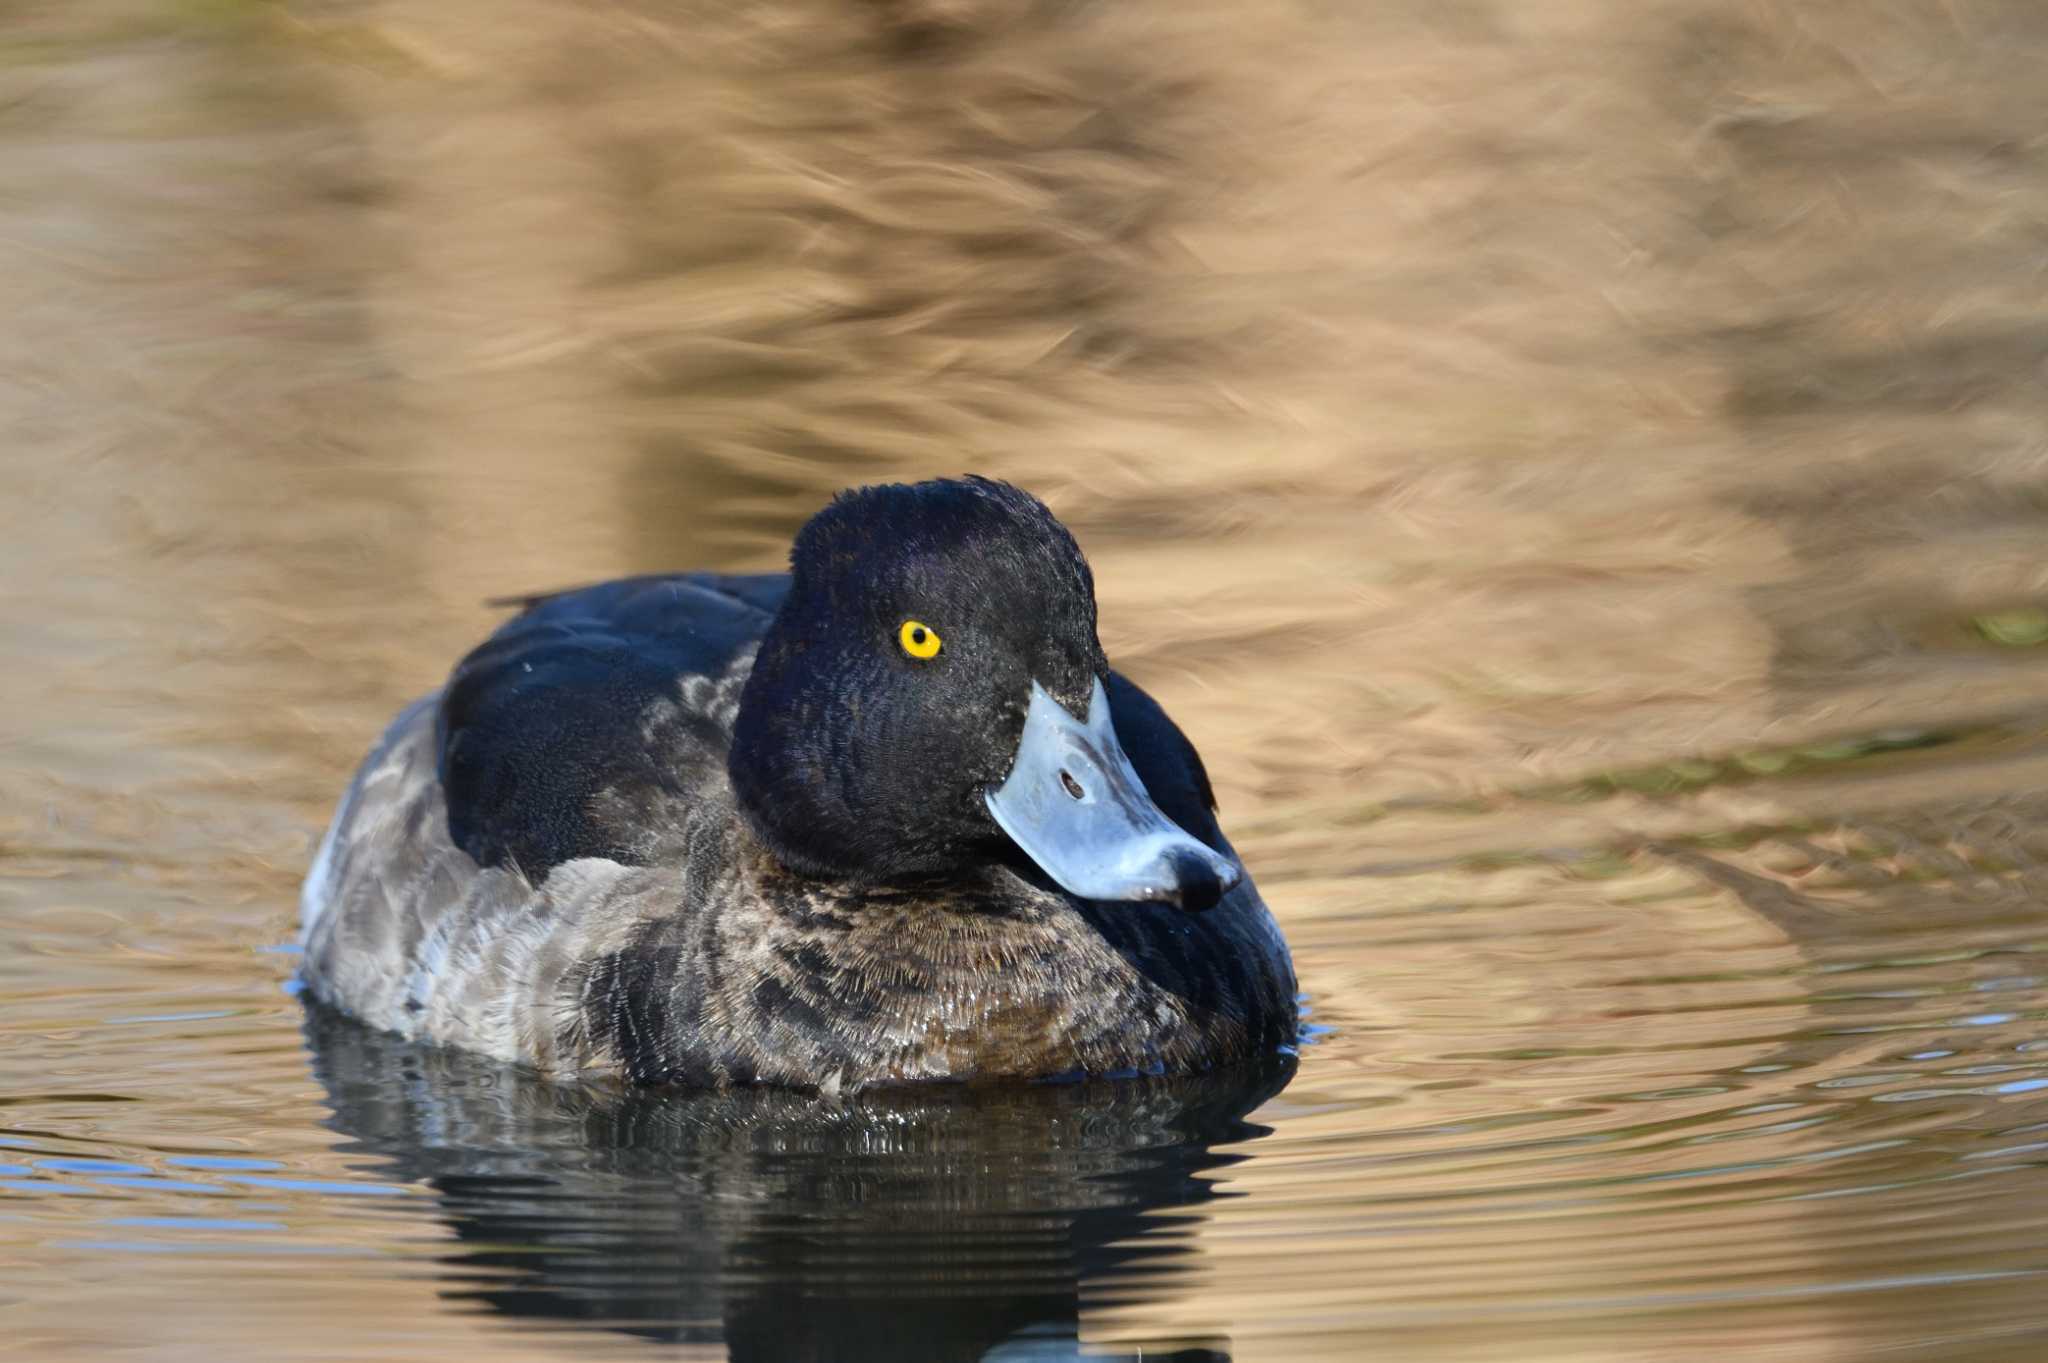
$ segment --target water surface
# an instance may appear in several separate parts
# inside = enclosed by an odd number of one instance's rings
[[[9,15],[0,54],[0,1349],[25,1358],[835,1358],[2014,1359],[2048,1350],[2048,553],[2045,19],[2021,0],[1920,7],[1425,3],[1278,6],[998,3],[86,0]],[[307,1015],[289,991],[295,886],[347,772],[381,725],[497,619],[486,599],[640,570],[774,568],[791,531],[838,485],[973,469],[1046,495],[1094,561],[1108,651],[1171,708],[1205,752],[1229,829],[1293,943],[1315,1031],[1269,1072],[1000,1094],[654,1096],[563,1088]]]

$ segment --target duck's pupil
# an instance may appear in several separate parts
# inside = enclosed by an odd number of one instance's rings
[[[921,646],[925,641],[926,637],[926,632],[922,627],[913,629],[912,636],[912,642]]]
[[[1061,770],[1059,774],[1064,787],[1072,799],[1079,800],[1085,797],[1085,790],[1073,776],[1065,770]]]

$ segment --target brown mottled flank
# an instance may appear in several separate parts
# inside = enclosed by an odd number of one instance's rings
[[[1249,881],[1206,915],[1160,906],[1088,905],[990,866],[974,882],[918,891],[858,890],[792,876],[762,849],[739,816],[720,762],[696,762],[684,795],[646,809],[647,866],[588,856],[552,867],[535,882],[514,868],[481,867],[451,841],[436,760],[433,696],[401,713],[352,783],[303,890],[304,977],[315,996],[401,1036],[453,1044],[557,1074],[614,1073],[640,1083],[770,1083],[840,1089],[895,1082],[1193,1070],[1248,1057],[1292,1040],[1295,982],[1279,930]],[[650,743],[665,744],[709,721],[728,735],[752,650],[720,678],[680,680],[675,701],[650,715]]]

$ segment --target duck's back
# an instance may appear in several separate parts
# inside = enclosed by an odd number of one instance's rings
[[[746,663],[788,587],[786,574],[739,577],[694,574],[629,579],[525,601],[526,609],[458,665],[437,707],[437,772],[444,788],[452,841],[482,866],[516,865],[535,879],[557,864],[589,856],[643,865],[672,830],[663,816],[707,783],[720,784]]]
[[[597,1061],[564,1024],[564,1004],[589,962],[617,949],[640,918],[660,914],[675,890],[672,864],[690,859],[689,842],[731,825],[723,763],[751,653],[787,586],[787,577],[690,574],[629,579],[523,601],[524,610],[458,664],[446,688],[403,710],[360,767],[320,848],[302,894],[303,979],[316,995],[372,1025],[557,1070],[584,1069]]]

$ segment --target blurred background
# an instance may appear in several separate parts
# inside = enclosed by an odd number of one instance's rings
[[[297,881],[350,769],[382,725],[500,618],[485,599],[645,570],[777,568],[793,530],[839,486],[975,470],[1036,490],[1073,528],[1096,568],[1104,644],[1202,746],[1231,833],[1289,935],[1318,1029],[1289,1088],[1237,1120],[1116,1116],[1107,1144],[977,1182],[962,1171],[1031,1152],[1042,1126],[867,1114],[923,1133],[920,1197],[999,1247],[1028,1211],[1068,1258],[990,1259],[919,1346],[935,1357],[1117,1355],[1259,1358],[2023,1358],[2047,1349],[2048,925],[2048,11],[2027,2],[1091,0],[17,0],[0,15],[0,1276],[14,1356],[348,1358],[738,1349],[734,1281],[784,1302],[895,1300],[855,1265],[744,1254],[700,1220],[720,1111],[636,1164],[595,1157],[652,1139],[632,1113],[479,1116],[465,1093],[520,1083],[303,1036],[289,979]],[[779,1195],[830,1227],[901,1247],[842,1148]],[[571,1180],[584,1219],[565,1227],[545,1198],[492,1220],[451,1212],[450,1180]],[[638,1296],[540,1291],[562,1244],[611,1246]],[[759,1344],[758,1357],[890,1356],[883,1322],[855,1312],[854,1343]],[[1105,1160],[1141,1165],[1112,1227],[1084,1231]],[[600,1215],[686,1188],[658,1238]]]

